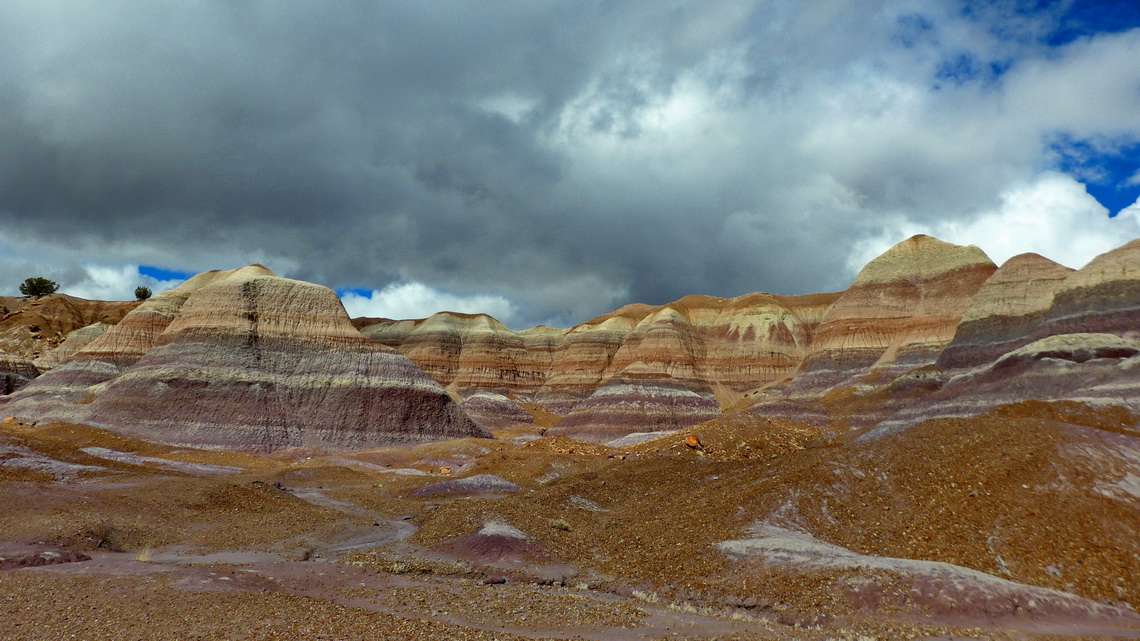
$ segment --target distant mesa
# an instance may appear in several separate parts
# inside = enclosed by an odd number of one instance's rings
[[[164,442],[269,451],[290,447],[356,448],[464,437],[489,437],[488,433],[470,421],[441,387],[402,355],[365,338],[354,328],[333,291],[317,285],[281,278],[259,264],[231,271],[202,273],[177,288],[155,296],[59,365],[7,400],[4,412],[27,421],[77,421]]]
[[[790,379],[807,351],[816,326],[839,294],[782,297],[765,294],[752,294],[732,299],[693,295],[664,306],[630,305],[567,330],[540,327],[516,333],[488,316],[443,312],[422,320],[355,319],[363,334],[401,351],[438,382],[465,399],[483,391],[512,397],[516,402],[536,404],[563,418],[554,431],[582,439],[605,441],[631,433],[665,429],[676,430],[720,415],[722,408],[740,401],[753,389]]]

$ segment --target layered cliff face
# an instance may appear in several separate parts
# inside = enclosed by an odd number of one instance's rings
[[[708,383],[704,369],[705,343],[682,301],[678,303],[651,311],[625,334],[610,358],[593,360],[593,364],[604,366],[598,373],[597,387],[588,397],[575,404],[551,432],[588,440],[604,441],[631,433],[683,428],[719,416],[719,407]],[[618,317],[604,321],[613,328]]]
[[[734,401],[737,394],[770,383],[784,381],[792,376],[810,348],[816,329],[840,294],[822,294],[788,297],[780,297],[759,293],[728,300],[722,308],[706,308],[699,310],[698,318],[710,318],[703,324],[707,347],[703,364],[715,391],[729,393],[721,398],[724,405]]]
[[[505,395],[487,391],[480,391],[469,396],[460,403],[460,407],[473,422],[487,430],[499,430],[530,425],[533,421],[532,415],[525,410]]]
[[[690,296],[660,308],[633,307],[599,324],[622,340],[607,362],[594,357],[596,375],[584,380],[586,389],[598,379],[597,390],[571,407],[552,431],[590,440],[608,440],[634,432],[648,432],[683,428],[720,416],[721,405],[734,402],[746,390],[790,376],[811,340],[811,333],[831,299],[827,295],[786,299],[763,294],[753,294],[734,299]],[[571,378],[571,368],[556,359],[556,367],[568,372],[547,382],[546,390],[567,392],[561,383]],[[620,318],[628,322],[644,312],[644,317],[622,336],[612,331]]]
[[[277,277],[260,265],[233,271],[203,274],[145,304],[68,361],[8,400],[4,413],[31,421],[68,420],[89,423],[159,441],[266,451],[299,446],[348,448],[489,434],[472,423],[439,385],[403,356],[362,336],[352,325],[334,292],[324,287]]]
[[[505,394],[533,391],[543,380],[550,360],[539,342],[532,340],[528,345],[525,333],[517,334],[492,317],[482,314],[464,314],[443,312],[421,320],[357,319],[354,323],[367,338],[388,346],[397,347],[435,380],[464,396],[477,391],[489,391]],[[542,328],[537,328],[529,333],[536,338]]]
[[[1104,254],[1077,272],[1034,254],[1015,256],[998,269],[977,247],[955,245],[920,235],[899,243],[864,267],[846,292],[785,298],[759,293],[728,299],[693,295],[664,306],[630,305],[567,330],[540,328],[514,333],[489,318],[443,313],[421,321],[357,320],[364,333],[400,350],[461,398],[483,390],[504,394],[562,416],[552,432],[601,441],[633,432],[679,429],[718,415],[739,410],[809,422],[863,427],[933,411],[935,402],[951,408],[946,398],[972,388],[957,379],[966,372],[983,373],[999,363],[1049,363],[1056,344],[1028,345],[1054,335],[1109,333],[1126,338],[1140,326],[1140,240]],[[1110,390],[1132,390],[1132,361],[1127,358],[1100,373],[1110,381],[1091,391],[1076,383],[1059,397],[1075,399],[1109,399]],[[1053,374],[1037,372],[1018,386],[1006,386],[968,412],[973,414],[1001,403],[1042,397],[1032,389]],[[1101,354],[1099,337],[1069,337],[1057,359],[1083,367],[1086,353]],[[1001,361],[1024,347],[1031,352]]]
[[[606,378],[607,368],[614,355],[621,347],[625,339],[645,316],[649,314],[652,306],[640,305],[631,305],[573,328],[564,334],[553,352],[550,369],[545,380],[536,393],[535,400],[554,413],[564,414],[572,409],[577,403],[594,393]]]
[[[913,368],[933,362],[953,338],[959,322],[979,289],[997,268],[980,249],[949,244],[927,236],[918,235],[900,243],[869,263],[828,311],[813,338],[810,349],[787,392],[794,396],[812,396],[837,385],[852,383],[859,377],[874,382],[889,380]]]
[[[741,409],[764,415],[859,428],[885,421],[896,427],[930,416],[962,416],[1050,392],[1061,398],[1109,404],[1136,391],[1136,367],[1129,348],[1140,323],[1140,240],[1106,253],[1076,272],[1033,254],[1017,256],[998,269],[980,250],[916,235],[871,261],[843,293],[787,297],[758,293],[730,299],[693,295],[663,306],[630,305],[567,330],[539,327],[517,333],[487,315],[442,312],[423,320],[348,319],[328,289],[278,278],[262,266],[205,273],[140,305],[116,325],[96,324],[71,333],[68,340],[37,362],[53,369],[27,385],[39,368],[9,365],[9,387],[27,386],[6,400],[8,416],[20,411],[38,419],[134,424],[141,434],[154,435],[177,417],[160,410],[144,420],[144,408],[158,405],[202,420],[183,431],[187,441],[251,447],[256,432],[267,449],[299,444],[352,445],[460,434],[484,434],[438,394],[463,402],[476,422],[494,430],[526,424],[538,410],[556,434],[605,442],[631,433],[681,429]],[[309,425],[321,422],[324,415],[354,426],[338,433]],[[301,399],[324,398],[332,413],[312,414]],[[397,433],[395,414],[419,426]],[[378,402],[378,388],[405,390]],[[215,408],[201,400],[213,394]]]
[[[553,435],[564,435],[580,440],[599,442],[608,442],[630,434],[678,430],[714,419],[721,415],[718,403],[708,389],[671,382],[668,378],[656,377],[657,372],[645,372],[634,369],[625,374],[610,380],[587,398],[578,403],[553,427],[547,433]]]

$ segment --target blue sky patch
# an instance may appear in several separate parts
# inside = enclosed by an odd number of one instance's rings
[[[1086,185],[1088,192],[1114,216],[1123,209],[1135,203],[1140,196],[1140,185],[1136,179],[1140,170],[1140,142],[1129,143],[1082,140],[1062,135],[1050,142],[1048,151],[1053,161],[1054,168],[1070,175]]]
[[[1080,38],[1101,33],[1116,33],[1140,27],[1140,3],[1136,0],[961,0],[960,13],[963,17],[989,23],[989,32],[1003,40],[1027,43],[1040,42],[1052,47],[1062,46]]]
[[[1076,0],[1062,16],[1057,27],[1045,40],[1050,46],[1060,46],[1089,35],[1100,33],[1115,33],[1140,27],[1140,3],[1136,0]]]
[[[144,265],[138,266],[138,273],[143,276],[149,277],[159,281],[182,280],[186,280],[195,275],[193,273],[162,268],[154,266]]]
[[[365,298],[371,298],[373,290],[369,289],[353,288],[336,289],[337,296],[343,297],[348,294],[355,294]]]

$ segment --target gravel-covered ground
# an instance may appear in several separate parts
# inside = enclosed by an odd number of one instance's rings
[[[872,443],[853,443],[808,426],[740,416],[620,450],[555,438],[463,441],[326,456],[296,451],[273,457],[193,450],[137,441],[82,426],[0,425],[0,639],[663,639],[1139,638],[1140,506],[1129,482],[1140,453],[1140,437],[1118,427],[1118,417],[1070,404],[1011,407],[978,419],[939,421]],[[421,487],[488,474],[518,488],[518,492],[416,493]],[[747,542],[765,532],[786,532],[781,561],[748,550],[772,550],[771,541]]]

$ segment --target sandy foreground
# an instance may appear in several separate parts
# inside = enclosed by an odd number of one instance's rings
[[[892,474],[891,451],[864,461],[865,451],[816,446],[820,435],[801,425],[728,425],[720,438],[706,436],[699,449],[685,445],[684,435],[618,449],[521,432],[501,434],[499,440],[475,439],[334,455],[292,451],[270,457],[158,445],[78,425],[29,426],[11,423],[0,426],[0,639],[913,639],[1140,638],[1131,551],[1093,531],[1056,534],[1096,549],[1113,572],[1092,562],[1064,565],[1065,548],[1040,542],[1002,547],[1003,573],[964,531],[1029,510],[1060,510],[1045,499],[1028,506],[1010,490],[1002,508],[974,490],[979,505],[947,517],[971,463],[984,465],[984,454],[957,455],[954,468],[907,488],[914,495],[881,512],[882,489],[839,486],[822,472],[846,464],[865,479]],[[1133,509],[1107,516],[1125,529],[1135,527]],[[1038,579],[1031,567],[1065,567],[1062,577]],[[1074,527],[1059,514],[1044,515],[1059,529]],[[1067,570],[1088,565],[1086,576]],[[1007,443],[1007,457],[1022,450]]]

